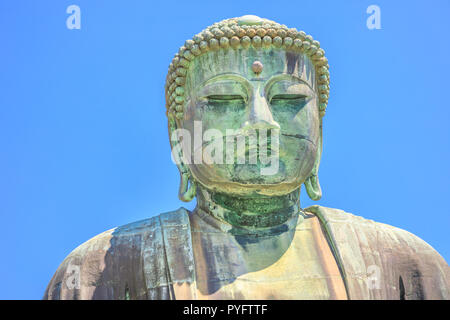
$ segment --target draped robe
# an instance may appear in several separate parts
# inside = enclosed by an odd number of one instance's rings
[[[175,211],[161,214],[157,216],[106,231],[89,240],[72,251],[61,264],[48,285],[43,299],[178,299],[196,299],[196,286],[195,263],[188,210],[181,208]],[[389,225],[372,221],[340,210],[318,206],[314,206],[304,209],[308,213],[313,214],[318,218],[345,285],[346,297],[353,300],[380,299],[398,300],[431,299],[449,299],[450,277],[450,268],[442,257],[427,243],[411,233]]]

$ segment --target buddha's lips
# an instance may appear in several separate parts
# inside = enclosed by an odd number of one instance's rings
[[[260,149],[275,151],[277,151],[272,148],[271,138],[272,137],[268,136],[265,143],[259,143],[256,139],[256,143],[250,145],[245,139],[245,147],[246,151],[255,149],[258,150],[262,150]],[[244,135],[238,136],[235,135],[231,136],[223,136],[223,141],[225,148],[227,144],[227,138],[231,139],[233,141],[239,141],[239,139],[244,139],[249,136],[242,136]],[[214,140],[209,140],[211,141],[203,141],[201,148],[204,148],[208,146],[214,142]],[[233,143],[233,146],[238,144],[237,143]]]

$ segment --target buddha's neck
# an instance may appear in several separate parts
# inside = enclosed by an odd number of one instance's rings
[[[300,188],[291,193],[286,195],[269,197],[265,196],[259,196],[251,198],[243,198],[221,193],[214,193],[202,188],[198,188],[197,193],[197,210],[201,210],[216,219],[237,228],[252,229],[276,227],[285,223],[291,218],[297,216],[300,211]]]

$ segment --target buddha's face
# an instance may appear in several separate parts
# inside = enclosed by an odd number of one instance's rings
[[[289,193],[298,188],[310,174],[316,158],[320,135],[320,125],[314,66],[305,54],[288,52],[280,49],[250,49],[210,51],[194,59],[190,64],[186,78],[186,101],[184,118],[178,122],[178,126],[188,130],[192,137],[203,138],[202,142],[182,143],[184,153],[203,154],[203,161],[191,161],[189,167],[195,179],[210,190],[243,196],[259,194],[264,195],[280,195]],[[223,143],[223,148],[211,152],[213,141],[218,142]],[[234,148],[231,154],[227,156],[230,146]],[[223,152],[223,157],[216,157],[218,152]],[[202,133],[198,133],[201,126]],[[265,136],[269,137],[265,143]]]

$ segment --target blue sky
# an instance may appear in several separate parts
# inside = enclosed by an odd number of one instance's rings
[[[324,151],[319,175],[324,195],[318,204],[336,208],[408,230],[428,242],[448,261],[450,257],[449,231],[450,167],[450,105],[447,97],[450,71],[450,26],[448,1],[239,1],[177,2],[73,0],[69,1],[9,1],[0,1],[0,206],[1,228],[0,299],[40,299],[47,284],[61,261],[79,244],[108,229],[184,206],[192,210],[194,203],[184,204],[177,199],[179,174],[170,157],[164,102],[164,83],[168,65],[184,41],[216,21],[246,14],[255,14],[304,31],[318,39],[325,50],[331,66],[331,95],[324,123]],[[81,7],[81,30],[67,30],[66,25],[66,9],[71,3]],[[381,30],[368,30],[366,8],[374,3],[381,8]],[[302,190],[303,207],[313,204]]]

